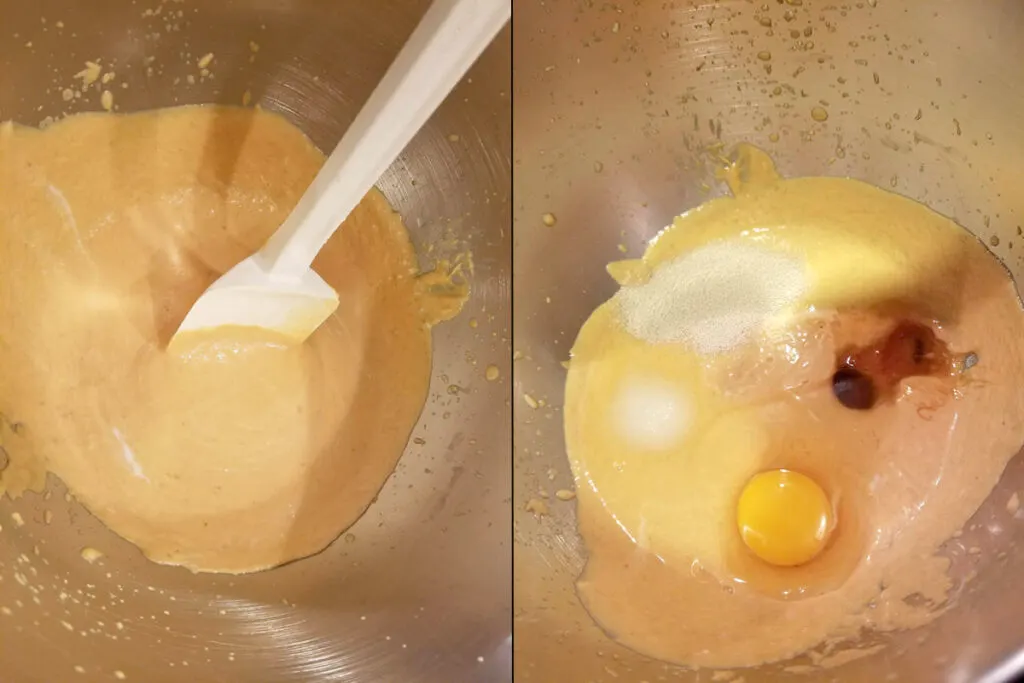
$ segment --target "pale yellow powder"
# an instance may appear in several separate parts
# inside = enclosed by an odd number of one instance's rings
[[[803,294],[807,286],[803,263],[789,255],[738,242],[717,242],[696,249],[658,267],[645,284],[623,287],[615,296],[624,325],[631,335],[651,343],[686,343],[701,353],[718,353],[732,348],[797,301]]]

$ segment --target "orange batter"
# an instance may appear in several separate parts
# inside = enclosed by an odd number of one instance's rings
[[[338,311],[302,346],[291,348],[259,334],[228,332],[178,356],[163,349],[194,300],[218,275],[257,249],[288,213],[325,159],[297,129],[273,114],[229,108],[193,107],[124,116],[78,115],[41,131],[8,124],[0,125],[0,260],[0,442],[10,461],[0,475],[0,489],[13,495],[42,486],[45,471],[54,472],[93,513],[156,562],[183,565],[197,571],[246,572],[266,568],[320,551],[365,510],[396,463],[425,400],[430,368],[430,325],[455,313],[466,292],[417,277],[416,257],[400,218],[378,191],[372,191],[327,244],[313,266],[341,296]]]

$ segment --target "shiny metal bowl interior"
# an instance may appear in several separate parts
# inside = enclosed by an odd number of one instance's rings
[[[402,461],[364,517],[323,554],[267,572],[244,576],[193,575],[185,570],[153,565],[64,495],[59,482],[50,480],[49,493],[0,503],[0,680],[16,683],[75,680],[182,681],[505,681],[510,679],[509,395],[511,119],[510,34],[506,29],[379,185],[406,220],[418,246],[438,245],[433,255],[468,249],[474,256],[471,299],[458,319],[436,328],[433,378],[428,402]],[[65,113],[100,109],[99,90],[68,104],[61,95],[89,59],[118,74],[112,87],[118,112],[209,102],[241,104],[247,90],[253,103],[287,116],[326,151],[334,145],[425,10],[427,0],[105,0],[101,2],[0,0],[0,118],[33,125]],[[78,555],[85,545],[100,549],[106,557],[91,566]],[[200,79],[196,60],[213,52],[212,78]],[[497,364],[503,379],[488,383],[483,368]],[[23,527],[10,522],[15,511],[26,521]]]
[[[1024,283],[1024,120],[1020,115],[1024,101],[1023,5],[1016,0],[967,3],[950,0],[737,0],[611,3],[552,0],[518,5],[514,19],[514,347],[518,354],[514,367],[515,668],[517,681],[711,681],[711,671],[690,672],[649,660],[614,643],[595,627],[574,596],[573,583],[586,558],[576,530],[573,504],[549,500],[551,514],[538,518],[524,508],[529,499],[572,485],[561,430],[562,362],[588,313],[615,291],[603,267],[609,261],[640,254],[646,241],[675,215],[723,192],[709,175],[706,150],[747,140],[770,151],[784,174],[852,176],[923,201],[976,233]],[[1024,568],[1024,523],[1006,511],[1011,494],[1024,488],[1024,459],[1016,458],[994,493],[949,550],[960,574],[978,572],[958,596],[958,607],[920,631],[882,636],[890,646],[874,656],[801,678],[826,681],[1005,681],[1024,647],[1022,572]],[[773,666],[741,672],[747,683],[796,679]],[[813,107],[827,109],[827,121],[811,118]],[[548,212],[557,218],[552,227],[541,219]]]

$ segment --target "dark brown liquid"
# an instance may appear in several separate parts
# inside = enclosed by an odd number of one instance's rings
[[[930,326],[915,321],[903,320],[896,324],[888,334],[870,345],[845,349],[839,355],[836,371],[833,376],[833,391],[839,401],[848,408],[860,410],[870,409],[880,400],[893,397],[901,381],[911,376],[948,375],[952,373],[952,357],[946,344],[938,338]]]

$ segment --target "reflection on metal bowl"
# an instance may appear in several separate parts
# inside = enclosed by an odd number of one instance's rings
[[[646,658],[613,642],[588,618],[573,589],[586,558],[571,502],[530,503],[540,490],[552,491],[573,485],[562,438],[560,407],[567,355],[580,325],[617,287],[603,269],[607,262],[640,254],[647,240],[676,215],[724,191],[711,176],[706,154],[745,141],[768,150],[785,176],[820,175],[853,176],[922,201],[978,234],[1020,281],[1024,271],[1022,174],[1024,81],[1020,73],[1000,68],[1024,59],[1018,37],[1024,29],[1024,6],[1009,0],[978,3],[872,0],[836,4],[815,0],[642,3],[531,3],[519,6],[514,17],[514,115],[516,175],[514,281],[515,399],[515,656],[517,681],[709,681],[711,672],[691,672]],[[1024,459],[1013,460],[998,487],[957,539],[947,545],[957,576],[978,575],[959,590],[957,607],[920,630],[879,636],[886,649],[840,667],[803,675],[802,680],[1005,681],[1024,642],[1018,579],[1024,565],[1024,525],[1014,516],[1013,494],[1024,487]],[[735,672],[749,683],[794,679],[777,665]]]
[[[510,35],[506,29],[379,184],[404,219],[421,254],[434,247],[427,268],[448,249],[468,250],[473,254],[472,297],[460,317],[434,331],[435,354],[430,397],[401,462],[363,518],[322,554],[266,572],[243,576],[203,575],[150,563],[70,499],[52,477],[46,493],[0,503],[0,679],[15,682],[66,680],[193,681],[508,681],[510,672],[509,411],[510,144]],[[27,4],[0,0],[4,37],[0,44],[0,119],[36,125],[69,113],[102,109],[101,87],[74,98],[65,95],[88,60],[117,75],[109,85],[117,112],[192,103],[255,104],[288,117],[326,151],[332,148],[425,10],[428,2],[329,0],[194,1],[190,0],[111,0],[101,3],[46,0]],[[104,556],[91,564],[82,558],[82,548],[99,548]],[[497,366],[497,382],[484,377],[490,365]]]

